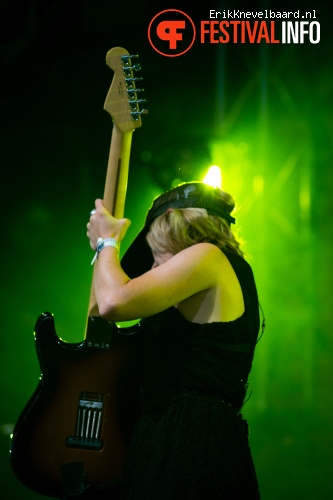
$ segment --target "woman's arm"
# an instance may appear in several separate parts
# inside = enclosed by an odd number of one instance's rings
[[[100,253],[95,262],[94,283],[94,290],[100,315],[107,320],[121,321],[146,317],[166,309],[201,291],[216,286],[220,273],[216,271],[221,267],[222,253],[217,247],[209,243],[200,243],[184,250],[174,256],[168,261],[137,278],[131,280],[121,268],[116,249],[112,247],[105,247]],[[92,248],[95,249],[98,237],[106,238],[111,237],[120,242],[123,238],[129,225],[126,219],[118,220],[111,217],[103,206],[101,200],[96,200],[96,213],[91,218],[88,228],[88,235]]]

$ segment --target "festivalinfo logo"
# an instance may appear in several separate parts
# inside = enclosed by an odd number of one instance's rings
[[[153,17],[148,28],[148,35],[149,41],[154,50],[165,57],[176,57],[185,54],[193,45],[196,39],[202,44],[224,44],[228,43],[243,44],[247,43],[256,44],[264,43],[271,44],[302,44],[308,42],[312,44],[320,43],[320,24],[316,19],[316,13],[315,9],[308,11],[288,11],[278,12],[266,9],[259,11],[224,10],[218,11],[212,9],[208,11],[206,19],[200,20],[196,25],[189,15],[181,10],[169,9],[160,12]]]

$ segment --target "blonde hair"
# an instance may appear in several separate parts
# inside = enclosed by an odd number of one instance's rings
[[[208,214],[205,208],[169,208],[165,213],[157,217],[152,223],[149,231],[147,235],[147,241],[152,250],[157,253],[164,253],[168,252],[175,254],[186,248],[201,242],[208,242],[217,246],[222,250],[230,251],[244,257],[244,253],[241,249],[241,241],[232,232],[229,224],[224,218],[217,216]],[[233,209],[235,205],[231,196],[226,193],[222,193],[227,197],[226,202],[227,212],[230,213]]]

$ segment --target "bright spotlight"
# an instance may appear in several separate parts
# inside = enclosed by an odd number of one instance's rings
[[[208,185],[213,187],[222,188],[222,175],[221,171],[219,167],[214,165],[209,168],[207,173],[203,180],[204,183]]]

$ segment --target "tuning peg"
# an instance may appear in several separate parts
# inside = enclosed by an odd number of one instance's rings
[[[127,66],[126,69],[135,71],[139,71],[141,70],[141,66],[140,64],[136,64],[132,66]]]
[[[140,110],[131,112],[132,119],[135,121],[137,121],[141,115],[143,115],[148,114],[148,110],[146,109],[142,109],[144,110]]]
[[[130,77],[131,74],[132,76],[133,71],[139,71],[141,70],[141,66],[138,64],[136,65],[130,66],[126,66],[123,68],[125,75],[125,76]]]
[[[135,94],[140,92],[144,92],[144,89],[140,88],[129,88],[131,89],[127,89],[128,95],[130,99],[134,99],[136,97]]]
[[[129,83],[137,81],[140,81],[144,79],[141,77],[127,77],[126,76],[125,81]]]
[[[146,99],[130,99],[129,102],[131,104],[141,103],[146,102]]]
[[[128,55],[123,55],[121,56],[121,60],[122,60],[124,64],[129,64],[130,60],[136,58],[140,57],[137,55],[132,55],[126,54]]]

